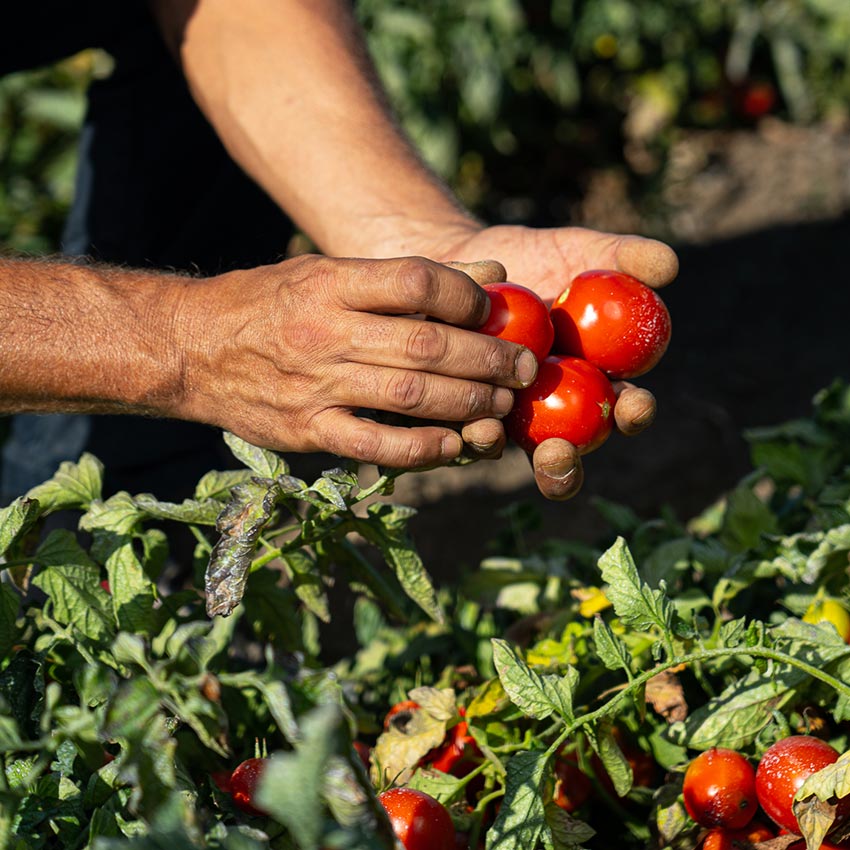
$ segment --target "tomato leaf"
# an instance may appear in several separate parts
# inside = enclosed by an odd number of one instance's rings
[[[330,622],[330,615],[329,604],[323,580],[318,570],[317,564],[311,554],[302,549],[282,554],[281,560],[289,576],[294,592],[308,610],[325,623]]]
[[[612,631],[602,617],[597,615],[594,619],[593,632],[595,647],[600,659],[608,670],[623,669],[631,679],[631,672],[632,656],[625,645]]]
[[[525,850],[536,846],[547,832],[546,843],[549,844],[552,840],[544,805],[544,786],[550,775],[548,768],[549,759],[544,751],[519,751],[507,763],[505,794],[496,819],[486,835],[486,850]]]
[[[17,624],[17,617],[21,601],[19,594],[8,583],[2,582],[0,586],[0,658],[8,658],[11,654],[12,648],[19,638],[19,630]]]
[[[573,697],[578,681],[578,672],[574,667],[568,667],[563,675],[539,674],[524,661],[516,650],[506,641],[499,639],[492,639],[493,662],[502,685],[511,701],[528,716],[537,719],[543,719],[555,713],[568,722],[574,718]]]
[[[598,727],[586,726],[585,730],[592,747],[600,759],[613,784],[618,796],[623,797],[631,790],[634,778],[631,766],[618,744],[614,736],[612,727],[610,723],[601,723]]]
[[[18,498],[5,508],[0,511],[0,558],[33,527],[42,512],[41,506],[38,500],[30,498]]]
[[[205,502],[211,499],[221,502],[229,499],[231,490],[238,485],[248,483],[254,475],[254,471],[247,469],[212,471],[207,473],[199,480],[194,493],[194,499],[200,502]]]
[[[647,630],[653,627],[669,632],[673,618],[673,609],[666,595],[661,590],[653,590],[640,579],[635,563],[624,539],[621,537],[600,557],[599,564],[603,579],[607,584],[606,594],[614,607],[616,613],[623,623],[641,630]]]
[[[232,613],[242,600],[252,560],[260,535],[271,517],[278,501],[282,496],[281,486],[275,481],[265,478],[253,478],[249,483],[236,486],[232,492],[231,498],[220,514],[216,526],[221,535],[212,552],[206,572],[205,585],[207,600],[207,612],[209,616],[226,616]]]
[[[39,503],[41,514],[48,514],[60,510],[81,509],[86,511],[93,503],[101,498],[103,470],[103,464],[90,453],[83,453],[77,463],[66,461],[61,463],[58,470],[50,480],[31,489],[27,494],[27,499],[36,499]]]
[[[574,848],[578,848],[593,837],[597,833],[594,829],[584,822],[573,817],[551,801],[545,807],[545,817],[552,841],[547,841],[546,831],[541,836],[545,844],[555,850],[570,850]]]
[[[168,502],[160,502],[150,494],[139,494],[133,497],[133,502],[147,517],[164,520],[169,520],[200,525],[207,525],[214,526],[221,509],[221,504],[212,498],[203,502],[188,499],[179,504]]]
[[[428,573],[407,532],[407,523],[417,512],[412,508],[384,503],[375,503],[368,506],[367,513],[370,521],[362,523],[357,527],[364,537],[379,548],[388,564],[392,567],[405,593],[436,622],[443,623],[445,616]]]
[[[229,432],[225,431],[223,435],[225,442],[235,457],[260,477],[273,479],[289,474],[289,467],[283,458],[275,452],[257,447]]]

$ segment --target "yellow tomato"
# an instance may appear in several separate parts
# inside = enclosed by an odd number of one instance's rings
[[[826,622],[831,623],[846,642],[850,643],[850,612],[840,603],[830,599],[815,600],[809,607],[803,617],[804,622],[815,624]]]

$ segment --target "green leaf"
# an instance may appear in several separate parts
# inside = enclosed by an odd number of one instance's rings
[[[740,552],[757,547],[764,535],[778,532],[778,521],[776,516],[766,504],[758,498],[749,486],[740,486],[731,493],[728,499],[727,507],[719,537],[720,541],[731,551]]]
[[[405,593],[436,622],[444,622],[445,616],[430,578],[418,553],[406,530],[407,522],[415,513],[415,509],[384,503],[374,503],[367,508],[368,520],[357,526],[364,537],[379,548],[388,564],[392,567]]]
[[[544,804],[545,785],[549,776],[547,754],[542,751],[519,751],[511,758],[507,765],[505,795],[496,820],[486,834],[486,850],[527,850],[537,846],[549,830]]]
[[[615,543],[600,557],[599,566],[603,579],[608,585],[605,591],[606,595],[611,602],[617,615],[623,623],[640,630],[648,630],[655,626],[666,632],[670,630],[673,616],[673,610],[668,598],[662,591],[650,589],[640,578],[634,561],[624,539],[618,537]]]
[[[261,477],[273,479],[289,473],[289,467],[281,456],[269,450],[256,447],[244,440],[229,432],[224,432],[223,436],[226,443],[235,457]]]
[[[556,850],[573,850],[573,848],[579,848],[596,834],[595,830],[587,824],[573,817],[553,802],[548,802],[545,808],[545,818],[551,834],[551,846]]]
[[[209,500],[225,501],[229,498],[231,490],[238,485],[248,483],[254,475],[253,470],[241,469],[239,470],[212,471],[204,475],[197,484],[194,495],[195,500],[203,503]]]
[[[115,622],[120,630],[149,636],[153,633],[156,620],[155,604],[156,598],[154,585],[146,575],[142,564],[137,557],[131,540],[122,536],[116,539],[116,543],[120,542],[106,560],[106,565],[112,597]]]
[[[20,632],[17,623],[17,619],[21,602],[21,597],[10,585],[4,582],[0,582],[0,659],[7,658],[11,653],[12,648],[18,640]]]
[[[493,662],[500,680],[509,698],[526,715],[536,719],[543,719],[555,713],[567,721],[573,720],[573,697],[578,681],[578,672],[570,666],[564,676],[549,674],[541,675],[527,665],[514,648],[504,640],[494,638],[491,642],[493,649]]]
[[[202,502],[188,499],[179,504],[158,501],[152,494],[140,494],[133,497],[133,502],[149,518],[164,520],[171,520],[186,523],[214,526],[221,510],[221,504],[213,498]]]
[[[55,530],[49,535],[35,555],[44,568],[33,580],[33,584],[42,589],[52,601],[52,617],[63,626],[70,626],[97,643],[111,640],[114,633],[112,605],[109,595],[100,585],[100,570],[88,557],[79,546],[71,533],[65,530]]]
[[[234,487],[230,501],[226,504],[217,521],[217,528],[221,535],[212,552],[206,572],[205,584],[207,597],[207,612],[209,616],[221,615],[226,616],[232,613],[242,600],[252,561],[260,535],[272,516],[281,494],[281,487],[276,481],[265,478],[254,478],[248,483]]]
[[[31,489],[25,496],[29,499],[35,499],[39,502],[41,513],[47,514],[60,510],[80,509],[85,511],[94,502],[101,498],[103,466],[99,460],[90,454],[84,452],[77,463],[66,461],[61,463],[58,470],[50,480]]]
[[[35,524],[42,512],[40,503],[35,499],[21,497],[15,500],[9,505],[0,511],[0,558],[4,555],[13,545],[23,538],[26,534]]]
[[[300,549],[280,556],[290,578],[293,590],[305,607],[321,620],[326,623],[330,622],[330,615],[329,604],[323,580],[315,561],[307,551]]]
[[[597,728],[586,727],[588,738],[593,748],[603,765],[614,786],[617,795],[623,797],[627,795],[633,786],[633,772],[630,764],[615,739],[612,726],[608,723],[603,723]]]
[[[298,845],[305,850],[316,850],[320,845],[324,819],[323,791],[328,763],[338,749],[344,720],[339,706],[330,703],[311,710],[303,716],[301,724],[303,740],[294,751],[274,755],[264,771],[257,789],[257,804],[289,829]]]
[[[623,669],[631,677],[632,656],[626,646],[613,632],[601,616],[597,615],[594,619],[593,630],[595,647],[600,659],[608,670]]]

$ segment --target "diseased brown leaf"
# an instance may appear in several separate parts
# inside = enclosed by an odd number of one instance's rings
[[[646,696],[646,702],[669,723],[684,721],[688,715],[688,708],[683,689],[676,674],[672,669],[660,673],[650,679],[647,683],[645,692]]]

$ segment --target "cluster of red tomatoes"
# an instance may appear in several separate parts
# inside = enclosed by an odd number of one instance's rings
[[[810,735],[793,735],[780,740],[767,749],[755,767],[744,755],[732,749],[712,748],[702,753],[691,762],[684,776],[683,795],[685,807],[696,823],[708,829],[701,845],[702,850],[731,850],[736,846],[766,841],[780,834],[800,835],[800,827],[792,806],[794,795],[808,777],[836,761],[840,754],[827,742]],[[836,826],[850,814],[850,798],[838,806]],[[791,844],[788,850],[805,850],[806,842],[802,840]],[[832,844],[827,841],[820,846],[825,850],[849,846]]]
[[[611,381],[629,379],[645,374],[657,364],[669,344],[671,329],[669,313],[656,292],[633,277],[616,271],[594,270],[579,274],[549,308],[531,289],[509,282],[484,285],[491,300],[491,312],[481,332],[527,346],[539,360],[537,380],[529,387],[516,391],[513,409],[505,421],[506,433],[529,453],[544,440],[556,437],[571,441],[583,455],[601,446],[611,433],[616,396]]]

